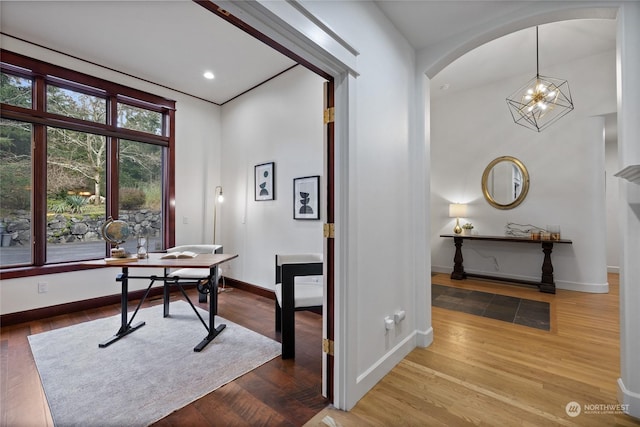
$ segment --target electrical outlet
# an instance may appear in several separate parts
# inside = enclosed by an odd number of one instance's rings
[[[394,320],[392,317],[388,316],[384,318],[385,325],[385,329],[388,331],[394,329],[395,323],[394,325]]]
[[[47,293],[48,291],[48,283],[46,282],[38,282],[38,293]]]

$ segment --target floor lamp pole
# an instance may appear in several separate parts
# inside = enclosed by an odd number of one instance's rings
[[[215,246],[216,242],[216,236],[217,216],[217,206],[218,202],[222,202],[223,200],[223,194],[222,187],[220,186],[216,186],[214,190],[214,197],[213,220],[213,243]]]
[[[213,245],[216,245],[216,237],[217,215],[217,207],[218,203],[223,203],[224,199],[222,186],[216,186],[214,190],[214,198],[213,223],[214,221],[213,228]],[[225,291],[229,291],[232,289],[226,289],[225,287],[224,276],[222,279],[223,284],[222,288],[218,288],[218,294]],[[215,271],[218,271],[217,275],[215,280],[219,280],[220,277],[219,272],[219,268]]]

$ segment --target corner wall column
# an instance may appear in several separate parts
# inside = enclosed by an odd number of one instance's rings
[[[415,197],[412,201],[412,221],[414,230],[412,246],[414,273],[414,302],[416,341],[416,347],[426,347],[432,344],[433,338],[431,307],[431,263],[429,229],[430,203],[430,101],[431,96],[430,81],[425,74],[419,71],[420,67],[416,67],[416,89],[414,99],[414,114],[412,118],[415,124],[412,128],[411,168],[410,169],[413,194],[423,194],[425,197]]]
[[[624,406],[624,411],[634,417],[640,418],[640,370],[637,369],[640,364],[640,298],[640,265],[637,261],[640,256],[640,186],[622,179],[620,185],[619,223],[621,228],[620,311],[620,334],[621,376],[618,380],[618,399]],[[637,48],[640,43],[640,4],[635,2],[624,2],[618,12],[617,55],[618,138],[619,150],[618,165],[620,169],[633,164],[640,164],[640,86],[640,82],[637,78],[640,73],[640,52]]]

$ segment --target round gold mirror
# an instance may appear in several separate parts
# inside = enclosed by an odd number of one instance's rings
[[[511,156],[502,156],[491,161],[485,169],[482,178],[482,190],[485,198],[489,204],[498,209],[512,209],[522,203],[528,193],[529,185],[529,175],[527,169],[521,161]]]

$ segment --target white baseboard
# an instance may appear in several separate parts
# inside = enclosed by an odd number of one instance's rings
[[[432,344],[433,342],[433,330],[431,326],[427,331],[416,331],[416,346],[418,347],[425,348]]]
[[[347,410],[351,409],[356,403],[416,347],[418,331],[415,331],[408,336],[391,349],[361,374],[357,377],[354,392],[350,394],[349,400],[347,403]]]
[[[617,395],[619,403],[623,406],[623,410],[626,414],[636,418],[640,419],[640,394],[629,391],[625,386],[621,378],[616,381],[618,386]]]
[[[609,293],[609,284],[607,283],[600,284],[592,283],[584,283],[561,281],[556,281],[556,288],[559,289],[575,291],[591,293]]]

